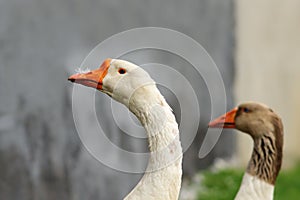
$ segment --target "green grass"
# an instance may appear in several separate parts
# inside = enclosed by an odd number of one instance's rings
[[[280,173],[277,180],[275,190],[275,200],[285,200],[283,199],[295,200],[299,199],[300,195],[300,165],[297,166],[297,167],[291,170],[285,171],[280,172]]]
[[[243,170],[225,169],[227,170],[222,170],[214,173],[209,171],[201,172],[203,179],[201,189],[199,189],[198,200],[229,200],[234,198],[240,186],[243,174]],[[275,200],[295,200],[299,199],[300,195],[300,165],[299,165],[293,169],[285,171],[281,171],[277,180],[274,197]]]

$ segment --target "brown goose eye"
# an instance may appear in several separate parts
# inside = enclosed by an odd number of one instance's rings
[[[248,113],[251,111],[247,108],[243,108],[243,112]]]
[[[125,74],[126,72],[127,71],[123,68],[121,68],[117,71],[121,74]]]

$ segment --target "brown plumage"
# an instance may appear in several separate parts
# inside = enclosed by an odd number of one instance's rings
[[[271,109],[265,105],[259,103],[249,102],[243,104],[222,116],[211,122],[208,126],[212,127],[235,128],[248,134],[252,137],[254,144],[252,155],[247,168],[247,172],[253,176],[255,176],[264,181],[273,185],[275,185],[276,179],[280,170],[282,162],[283,138],[283,127],[282,122],[279,116]]]

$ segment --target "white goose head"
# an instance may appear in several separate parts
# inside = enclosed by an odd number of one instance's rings
[[[86,73],[81,73],[75,74],[69,77],[68,81],[74,82],[90,87],[94,88],[102,92],[107,94],[117,101],[129,107],[129,103],[132,96],[137,90],[145,86],[152,86],[156,89],[155,82],[151,78],[148,73],[138,66],[132,63],[123,60],[113,59],[108,58],[101,64],[100,68],[90,71]]]

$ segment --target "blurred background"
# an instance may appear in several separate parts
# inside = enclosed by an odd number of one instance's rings
[[[142,175],[124,173],[111,169],[94,159],[83,146],[77,133],[73,120],[71,96],[73,85],[67,82],[67,77],[77,69],[85,57],[98,43],[119,32],[138,27],[153,26],[168,28],[181,32],[193,38],[204,47],[211,56],[220,70],[226,89],[228,110],[241,101],[255,100],[266,103],[282,116],[285,128],[284,170],[292,170],[299,165],[300,152],[297,147],[299,141],[300,125],[297,120],[300,109],[300,78],[300,56],[300,25],[300,1],[258,1],[233,0],[141,1],[129,1],[113,0],[109,1],[43,0],[0,0],[0,162],[0,198],[12,200],[69,199],[76,200],[87,199],[121,199],[134,187]],[[201,117],[199,123],[200,127],[192,145],[185,151],[183,164],[185,181],[181,199],[202,199],[199,190],[205,182],[194,178],[199,176],[199,171],[233,166],[238,169],[244,169],[250,156],[252,145],[250,138],[242,134],[223,134],[214,148],[205,158],[199,159],[198,154],[209,120],[223,112],[217,110],[214,116],[211,116],[209,92],[202,78],[193,81],[203,92],[198,94]],[[111,134],[108,138],[122,147],[138,152],[148,149],[146,140],[131,140],[125,137],[112,119],[109,97],[99,94],[99,101],[105,102],[98,109],[105,121],[105,128]],[[128,56],[137,62],[155,61],[159,63],[167,60],[173,65],[181,65],[172,56],[155,52],[145,52],[140,57],[138,53]],[[281,178],[282,182],[288,182],[280,188],[291,189],[294,193],[299,187],[299,173],[294,173],[292,180]],[[180,114],[177,99],[166,89],[160,88],[174,109],[177,119]],[[94,125],[89,122],[89,113],[82,112],[82,127],[88,132]],[[136,160],[125,165],[146,165],[146,160]],[[241,177],[242,171],[235,171],[227,175]],[[120,120],[127,121],[127,116],[120,116]],[[113,158],[119,157],[106,152]],[[220,105],[225,99],[220,99]],[[240,178],[236,178],[239,185]]]

